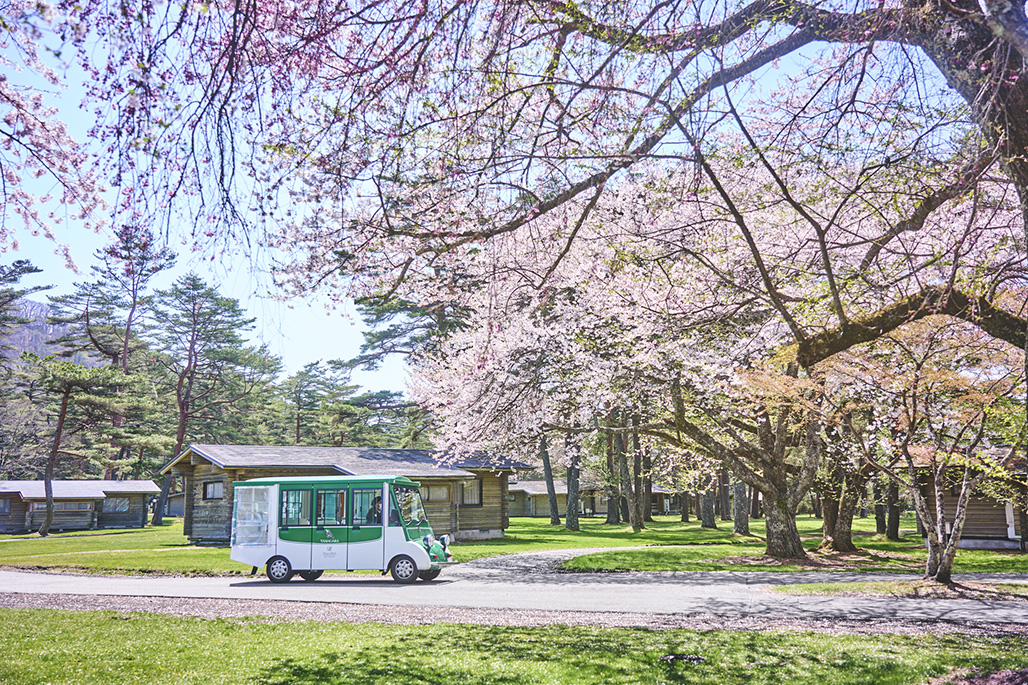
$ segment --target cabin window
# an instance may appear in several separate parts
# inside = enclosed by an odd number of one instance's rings
[[[461,486],[462,498],[461,502],[463,506],[482,506],[482,478],[473,479],[475,480],[463,482]]]
[[[517,498],[515,493],[509,493],[508,496],[508,501],[511,502],[515,502]]]
[[[91,502],[54,502],[54,511],[83,511],[91,509]],[[46,511],[46,501],[32,503],[32,511],[36,512],[41,511]]]
[[[317,495],[317,526],[336,526],[345,525],[345,510],[346,490],[318,490]]]
[[[308,488],[303,490],[283,490],[281,496],[281,510],[280,523],[281,527],[296,526],[311,526],[311,505],[312,493]]]
[[[449,486],[445,485],[430,485],[424,487],[421,491],[425,493],[424,501],[433,502],[444,502],[449,501],[450,497],[449,490]]]
[[[223,498],[223,481],[213,481],[204,483],[203,488],[203,500],[219,500]]]
[[[0,498],[0,515],[5,515],[10,514],[11,508],[11,498]]]
[[[104,502],[104,511],[108,513],[124,513],[129,511],[129,498],[125,497],[109,497]]]

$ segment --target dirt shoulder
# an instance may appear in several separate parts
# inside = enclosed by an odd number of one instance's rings
[[[422,607],[266,600],[205,599],[117,596],[0,593],[0,608],[114,611],[121,613],[146,612],[211,619],[220,618],[251,618],[273,622],[307,621],[420,625],[440,622],[528,627],[532,626],[559,625],[628,628],[754,631],[789,630],[842,634],[895,634],[899,635],[956,634],[985,637],[1010,636],[1028,636],[1028,624],[989,624],[879,620],[792,620],[749,618],[727,618],[708,614],[684,615],[601,612],[475,609],[460,607]]]

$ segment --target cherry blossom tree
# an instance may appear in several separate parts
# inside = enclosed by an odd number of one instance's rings
[[[698,450],[733,469],[737,475],[763,493],[768,516],[768,553],[777,556],[804,556],[792,517],[816,475],[832,410],[824,402],[823,375],[802,345],[812,330],[833,333],[839,311],[882,313],[897,294],[921,302],[927,293],[984,293],[968,300],[993,302],[997,318],[1009,317],[1014,340],[1024,321],[1012,313],[1023,300],[1016,205],[1006,201],[1003,185],[977,184],[975,192],[948,206],[952,228],[905,237],[903,249],[888,249],[882,234],[906,208],[879,206],[875,194],[896,177],[866,183],[858,199],[850,190],[846,176],[863,172],[841,165],[828,180],[794,169],[788,182],[779,182],[772,170],[788,167],[788,159],[767,167],[740,164],[730,155],[695,169],[641,176],[594,202],[585,222],[580,207],[533,222],[521,235],[513,233],[461,254],[464,270],[487,285],[460,300],[475,313],[465,330],[453,334],[438,355],[423,357],[414,393],[442,420],[442,438],[451,448],[502,440],[531,444],[530,426],[575,433],[619,429],[595,424],[605,407],[663,405],[638,432],[685,450]],[[909,310],[878,329],[879,335],[939,309]],[[832,239],[811,226],[827,215],[839,229]],[[438,297],[439,283],[416,284]],[[839,272],[834,289],[826,272]]]
[[[843,377],[859,401],[851,404],[855,411],[869,417],[852,433],[859,457],[900,485],[912,501],[926,535],[928,553],[924,577],[948,584],[972,496],[978,496],[989,483],[1010,478],[1006,467],[1020,450],[1028,430],[1024,401],[1024,352],[996,340],[969,326],[935,317],[910,325],[833,361],[833,375]]]

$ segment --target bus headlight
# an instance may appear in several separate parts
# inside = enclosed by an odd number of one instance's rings
[[[426,549],[430,550],[432,545],[436,541],[432,534],[424,536],[422,541]]]
[[[450,536],[447,534],[443,534],[439,539],[440,542],[444,549],[447,549],[450,543]]]

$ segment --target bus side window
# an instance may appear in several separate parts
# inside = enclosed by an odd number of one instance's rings
[[[373,489],[354,489],[352,494],[353,508],[353,525],[382,525],[382,509],[381,488]]]
[[[346,490],[318,490],[317,495],[317,526],[336,526],[345,525],[345,508]]]
[[[281,509],[280,526],[284,528],[291,526],[311,526],[311,490],[283,490],[281,496]]]

